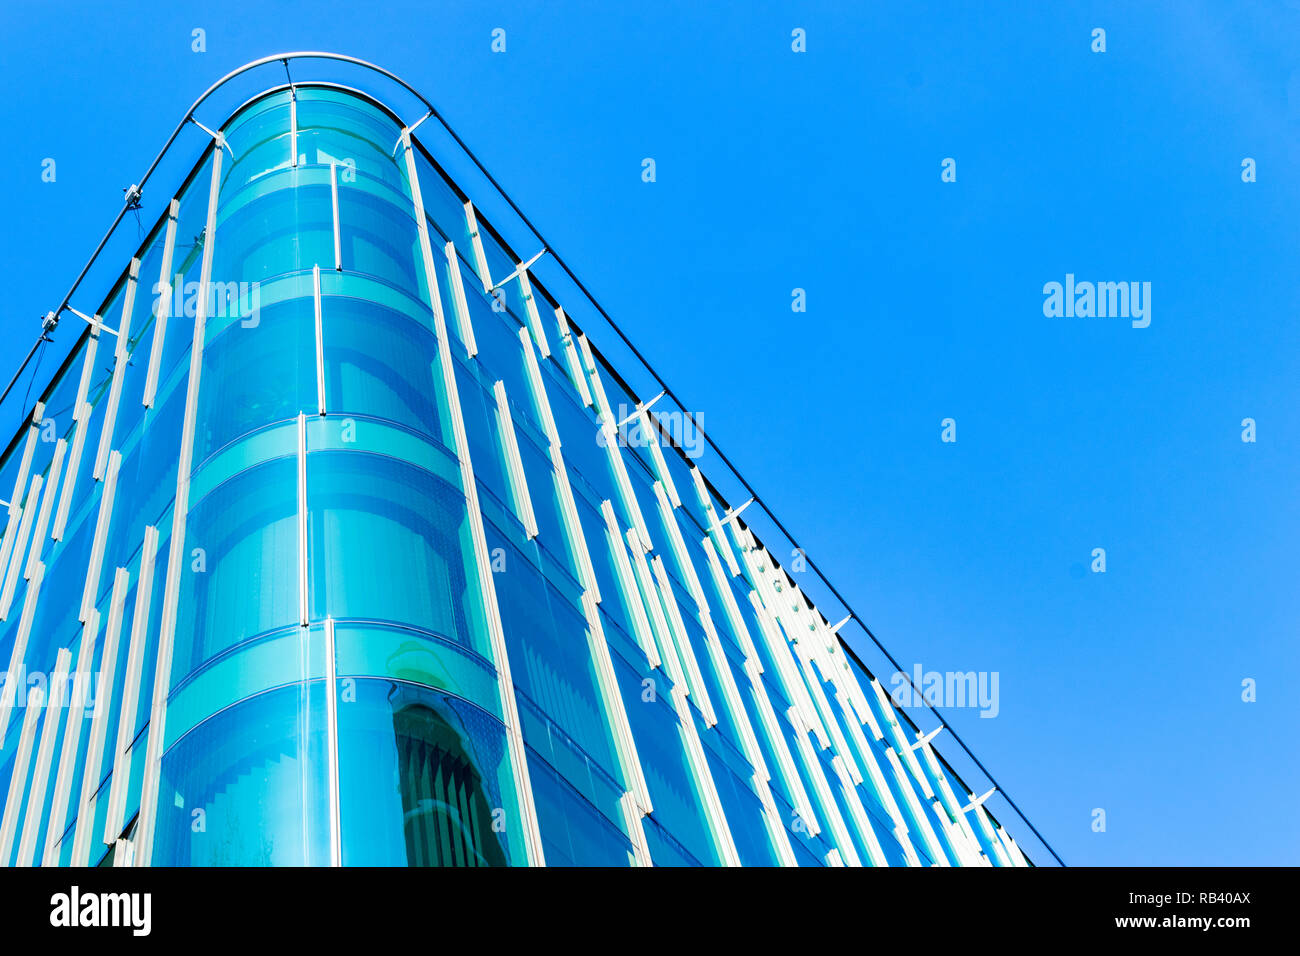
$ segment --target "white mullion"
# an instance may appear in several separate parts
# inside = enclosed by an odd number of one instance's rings
[[[93,479],[99,481],[103,477],[112,441],[125,372],[130,359],[129,344],[130,327],[138,283],[140,260],[134,257],[130,265],[123,311],[116,342],[113,374],[93,470]],[[67,515],[67,509],[61,504],[56,530],[61,538]],[[74,449],[74,459],[79,460],[79,455]]]
[[[998,835],[1002,838],[1010,856],[1016,866],[1028,868],[1030,865],[1017,843],[1004,828],[998,826]]]
[[[647,406],[639,404],[636,413],[642,434],[646,436],[646,443],[649,448],[654,471],[662,484],[674,508],[681,506],[680,498],[670,475],[660,442],[660,432],[656,420]]]
[[[509,659],[486,542],[483,517],[480,507],[443,310],[438,289],[431,244],[418,176],[408,130],[403,130],[402,136],[420,245],[433,314],[440,364],[466,500],[476,568],[484,601],[489,636],[493,651],[509,751],[519,796],[525,847],[530,866],[544,866],[545,862]],[[476,250],[481,258],[482,251],[474,224]],[[472,217],[472,206],[466,202],[467,214]]]
[[[662,666],[644,601],[640,598],[640,590],[628,556],[626,545],[619,528],[612,504],[607,498],[601,505],[601,512],[606,524],[607,542],[613,557],[616,578],[628,606],[634,636],[646,657],[651,670]]]
[[[21,809],[34,740],[37,720],[44,706],[45,694],[42,688],[38,686],[29,689],[26,707],[2,818],[0,818],[0,867],[9,865],[16,833],[19,814]]]
[[[869,818],[867,811],[845,765],[844,757],[836,753],[832,760],[832,766],[835,771],[854,825],[866,846],[871,864],[877,867],[887,867],[889,863]]]
[[[2,544],[0,544],[0,621],[7,618],[9,602],[2,599],[11,571],[21,559],[22,547],[16,547],[24,513],[31,508],[31,501],[25,510],[23,506],[23,490],[27,483],[44,409],[44,404],[37,401],[32,413],[23,452],[13,488],[8,501],[8,515]]]
[[[724,533],[703,477],[699,469],[693,466],[689,466],[698,499],[709,521],[707,533],[730,571],[733,577],[741,575],[741,568],[737,561],[731,544]]]
[[[763,571],[770,565],[775,573],[779,570],[766,552],[751,550],[742,554],[761,599],[755,606],[757,617],[764,626],[770,651],[775,660],[788,696],[793,704],[799,708],[805,723],[814,734],[821,749],[830,748],[831,739],[821,714],[814,703],[811,690],[800,671],[793,637],[799,630],[791,624],[788,616],[778,617],[782,604],[781,595],[773,581],[764,576]],[[788,581],[782,586],[789,587]]]
[[[307,467],[306,426],[305,415],[300,413],[297,420],[296,487],[297,513],[297,529],[299,620],[300,627],[308,627],[310,620],[308,549],[309,545],[308,536]]]
[[[948,866],[949,862],[940,845],[936,834],[915,792],[895,749],[887,746],[885,753],[912,816],[917,829],[932,861],[932,865]]]
[[[970,868],[989,867],[993,865],[978,843],[972,845],[956,821],[949,818],[941,803],[937,799],[932,805],[940,826],[941,834],[956,860],[958,866]]]
[[[126,794],[130,776],[131,760],[129,753],[136,735],[140,690],[149,616],[151,611],[152,591],[158,542],[158,528],[149,525],[144,532],[132,625],[128,640],[126,669],[124,673],[121,704],[115,745],[112,756],[110,789],[102,842],[110,846],[121,836],[124,824]]]
[[[919,858],[916,854],[910,836],[910,829],[875,755],[874,751],[862,732],[860,721],[849,719],[850,736],[857,748],[860,760],[865,765],[873,790],[894,824],[894,834],[910,864],[919,866]],[[849,716],[854,716],[849,709],[850,704],[843,700],[842,705]]]
[[[322,416],[326,415],[326,396],[323,337],[322,300],[319,265],[313,265],[314,336],[315,346],[316,384],[318,404],[318,414]]]
[[[518,263],[517,267],[522,296],[525,302],[526,319],[536,341],[537,347],[543,359],[551,357],[551,350],[544,330],[541,323],[532,288],[527,272],[522,263]]]
[[[37,562],[25,595],[0,702],[0,743],[7,732],[11,713],[17,698],[17,683],[25,673],[25,656],[45,569],[44,563]]]
[[[741,865],[730,828],[725,816],[703,745],[686,699],[685,688],[679,684],[671,688],[670,697],[679,721],[680,731],[689,764],[695,776],[699,794],[703,802],[711,835],[719,859],[724,866],[737,867]]]
[[[447,265],[450,287],[453,299],[453,309],[460,337],[466,349],[467,357],[473,358],[478,351],[460,269],[458,256],[453,242],[449,241],[444,246],[444,254]]]
[[[771,617],[758,590],[751,589],[749,596],[760,631],[759,638],[763,640],[776,667],[776,679],[791,705],[799,711],[803,722],[816,733],[820,725],[820,717],[815,713],[802,680],[794,671],[795,666],[792,652],[786,639],[780,631],[779,626]],[[818,736],[819,746],[826,738],[823,731]]]
[[[655,555],[651,567],[666,614],[668,638],[675,642],[675,651],[682,663],[691,693],[708,727],[717,725],[717,718],[709,695],[670,581],[660,556]]]
[[[62,488],[52,534],[54,541],[62,538],[82,455],[93,407],[86,402],[99,339],[99,328],[92,324],[88,338],[81,376],[74,402],[73,419],[75,432],[67,475]],[[134,290],[134,282],[128,279],[124,307],[129,309]],[[129,317],[124,315],[118,335],[120,341],[129,330],[126,324]],[[94,316],[97,322],[100,316]]]
[[[83,627],[76,668],[72,684],[72,695],[69,700],[69,714],[66,724],[53,795],[42,863],[46,867],[57,865],[67,822],[67,812],[70,800],[73,775],[85,716],[86,698],[89,695],[100,616],[97,610],[91,614]]]
[[[716,549],[710,538],[706,537],[701,540],[701,545],[716,589],[721,596],[722,602],[733,631],[738,639],[745,658],[754,660],[760,674],[763,669],[758,657],[757,650],[741,612],[736,596],[727,578]]]
[[[590,592],[584,592],[582,600],[588,628],[590,646],[595,666],[597,680],[606,714],[615,735],[616,749],[628,787],[643,815],[652,812],[653,807],[631,727],[594,597]]]
[[[151,866],[165,732],[167,698],[170,690],[172,662],[189,505],[189,494],[210,285],[224,140],[220,132],[215,138],[200,279],[185,408],[177,471],[177,490],[173,507],[173,521],[161,619],[139,815],[135,841],[135,866]]]
[[[628,789],[620,800],[629,837],[633,843],[635,860],[642,866],[652,865],[645,839],[641,817],[651,812],[653,807],[600,617],[598,605],[600,597],[590,553],[563,457],[557,427],[549,409],[549,397],[539,377],[536,402],[549,411],[543,418],[549,427],[547,438],[561,503],[561,509],[578,561],[580,577],[586,578],[582,604],[587,623],[588,639],[604,711],[614,735],[616,754]],[[531,345],[525,340],[524,346],[526,355]],[[607,516],[613,516],[612,506]]]
[[[341,866],[341,835],[337,703],[337,673],[335,623],[331,616],[325,619],[327,736],[331,866]]]
[[[336,271],[342,271],[341,246],[341,230],[339,208],[337,169],[337,163],[332,159],[329,166],[330,178],[332,213],[334,253],[334,266]]]
[[[863,693],[859,702],[858,698],[850,698],[859,722],[869,726],[874,739],[888,744],[884,737],[884,733],[869,702]]]
[[[794,804],[793,809],[811,835],[816,836],[821,832],[821,828],[785,737],[781,729],[778,717],[759,672],[757,659],[746,659],[743,669],[750,681],[757,704],[759,720],[776,756],[779,770]]]
[[[560,444],[558,428],[554,420],[541,371],[530,337],[525,329],[521,328],[518,333],[523,351],[527,376],[535,401],[538,406],[544,431],[554,444]]]
[[[8,511],[11,518],[16,518],[20,512],[21,492],[27,481],[44,412],[44,403],[38,401],[33,408],[19,468],[9,500]],[[5,540],[8,544],[10,535],[7,530]],[[0,558],[0,566],[5,563]]]
[[[631,517],[643,552],[651,550],[653,544],[622,455],[621,440],[612,412],[600,412],[598,425],[613,471],[616,485],[628,513]]]
[[[722,686],[725,704],[740,733],[743,751],[755,771],[751,778],[764,811],[764,819],[768,834],[782,866],[797,866],[797,859],[794,855],[787,830],[779,816],[769,784],[771,774],[764,759],[751,722],[709,611],[705,607],[701,612],[701,623],[706,634],[705,644]]]
[[[974,812],[987,841],[991,847],[994,856],[999,866],[1008,867],[1013,865],[1003,846],[995,834],[987,812],[981,803],[974,808]]]
[[[101,781],[103,751],[107,732],[107,716],[113,691],[121,623],[129,581],[129,573],[126,568],[117,568],[110,601],[98,683],[95,695],[95,708],[91,717],[91,734],[88,740],[79,802],[74,829],[73,848],[70,866],[88,866],[94,819],[93,803]]]
[[[523,466],[516,434],[503,381],[497,380],[493,386],[499,428],[505,453],[507,470],[519,511],[519,517],[524,526],[526,537],[531,540],[537,536],[539,532]]]
[[[27,498],[27,506],[21,510],[18,527],[14,534],[14,547],[9,566],[4,577],[3,588],[0,592],[0,620],[7,620],[19,577],[24,575],[23,567],[27,554],[27,543],[33,518],[39,509],[39,496],[42,485],[42,475],[33,475]],[[0,726],[0,738],[4,729]]]
[[[732,628],[740,641],[744,657],[742,668],[749,680],[755,698],[760,726],[776,756],[779,771],[795,804],[794,808],[814,836],[820,831],[820,825],[812,811],[812,806],[795,766],[762,677],[762,666],[755,647],[711,540],[704,537],[702,544],[711,575],[720,594]]]
[[[639,867],[650,867],[654,865],[645,842],[643,825],[641,821],[643,815],[637,804],[635,796],[631,791],[624,791],[619,798],[620,811],[631,842],[633,846],[633,865]]]
[[[561,347],[564,354],[570,377],[582,401],[583,407],[590,407],[592,403],[592,397],[586,380],[586,376],[581,367],[580,361],[566,315],[562,307],[556,306],[555,311],[556,320],[562,335]]]
[[[32,531],[31,548],[24,574],[25,578],[30,578],[35,565],[40,559],[51,513],[56,499],[64,461],[68,446],[65,439],[60,438],[57,442],[50,465],[43,498]]]
[[[903,731],[892,704],[879,682],[873,679],[872,686],[890,732],[895,750],[899,753],[911,774],[919,785],[926,799],[934,799],[934,793],[927,777],[922,770]]]
[[[100,507],[90,555],[79,615],[79,620],[84,623],[96,603],[99,587],[99,581],[115,497],[117,480],[119,476],[122,459],[120,452],[115,450],[110,455],[108,467],[101,494]]]
[[[586,541],[571,484],[567,475],[567,470],[559,444],[553,440],[548,442],[550,455],[560,494],[562,516],[577,553],[579,576],[585,589],[590,592],[597,603],[601,601],[601,594],[591,558],[589,545]]]
[[[155,319],[155,327],[152,339],[147,373],[141,403],[146,407],[152,407],[155,399],[163,346],[174,293],[171,276],[180,201],[174,198],[170,203],[166,228],[160,278],[159,282],[158,309]],[[219,145],[214,152],[220,153]]]
[[[479,277],[483,284],[483,290],[487,295],[492,295],[492,282],[473,204],[466,200],[464,206],[475,265]]]
[[[689,693],[689,686],[685,682],[683,669],[670,633],[660,596],[655,585],[644,553],[640,551],[636,539],[636,532],[630,528],[625,536],[629,549],[632,567],[640,598],[646,609],[658,650],[659,656],[671,681]]]
[[[297,108],[296,93],[294,87],[290,83],[290,124],[291,166],[297,168],[299,163],[298,142]],[[222,148],[219,142],[217,149]]]
[[[66,647],[58,651],[45,708],[45,714],[31,784],[26,797],[26,810],[15,866],[30,867],[35,861],[36,843],[44,808],[45,793],[48,788],[55,746],[64,710],[64,698],[71,655]]]
[[[861,866],[861,862],[839,809],[812,744],[809,731],[805,727],[797,709],[792,705],[787,712],[787,718],[793,728],[796,744],[825,814],[834,842],[848,866],[855,867]]]
[[[662,482],[656,481],[653,486],[662,521],[667,530],[669,545],[686,580],[685,584],[701,614],[708,612],[708,606],[701,582],[691,560],[666,487]]]
[[[972,847],[979,848],[979,843],[966,817],[946,775],[939,764],[929,740],[921,736],[913,748],[921,750],[925,765],[940,796],[940,801],[947,811],[947,815],[953,819],[960,834]]]
[[[855,758],[841,730],[821,682],[819,673],[808,652],[806,640],[799,640],[794,643],[794,653],[803,673],[804,680],[811,692],[814,703],[821,715],[823,723],[829,734],[833,751],[844,759],[847,770],[854,785],[862,783],[863,776]]]

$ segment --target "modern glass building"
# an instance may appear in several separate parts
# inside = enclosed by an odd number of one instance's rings
[[[515,252],[397,114],[368,93],[325,81],[282,83],[254,97],[206,134],[209,142],[94,314],[63,310],[61,331],[81,334],[0,458],[0,666],[7,666],[0,716],[0,862],[9,865],[1028,865],[1023,853],[845,646],[832,626],[706,477],[663,415],[637,397]]]

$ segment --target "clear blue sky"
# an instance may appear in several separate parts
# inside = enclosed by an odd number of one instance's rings
[[[287,49],[325,49],[370,59],[402,75],[435,102],[907,667],[999,672],[1000,714],[956,711],[953,722],[1070,864],[1298,863],[1296,719],[1300,452],[1297,241],[1300,237],[1300,4],[580,3],[224,3],[218,4],[6,4],[0,40],[0,178],[8,188],[0,257],[10,278],[0,315],[5,380],[117,211],[121,198],[201,89],[245,60]],[[1151,326],[1137,330],[1122,318],[1045,318],[1043,285],[1066,277],[1152,283]],[[145,197],[147,224],[176,184],[180,166]],[[996,796],[990,805],[1037,857],[1046,858]],[[112,278],[106,273],[72,304],[92,310]],[[76,331],[67,318],[42,378]],[[792,288],[807,289],[807,314],[791,313]],[[187,169],[203,142],[191,132],[181,152]],[[957,443],[940,442],[940,421],[956,419]],[[506,54],[489,51],[494,27],[507,30]],[[657,183],[641,182],[642,158],[657,160]],[[793,28],[807,30],[807,53],[790,51]],[[1258,442],[1240,441],[1244,417],[1257,420]],[[940,182],[943,158],[957,160],[957,182]],[[1243,678],[1258,681],[1258,702],[1241,701]],[[1106,574],[1088,570],[1096,547],[1106,548]],[[192,29],[206,29],[207,53],[191,52]],[[43,158],[56,158],[57,182],[41,182]],[[1093,28],[1106,29],[1106,53],[1090,51]],[[1256,160],[1258,182],[1242,183],[1244,157]],[[1107,810],[1107,832],[1092,832],[1093,808]]]

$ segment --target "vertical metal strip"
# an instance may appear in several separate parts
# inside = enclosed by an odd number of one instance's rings
[[[130,265],[123,311],[116,343],[113,373],[98,445],[92,478],[98,482],[103,477],[112,443],[125,373],[130,361],[129,340],[130,328],[137,290],[140,259],[133,258]],[[67,508],[61,503],[59,518],[56,522],[56,530],[61,538],[67,515]]]
[[[937,836],[913,788],[894,748],[886,745],[885,754],[893,772],[899,789],[913,819],[914,825],[919,834],[933,865],[948,866],[949,861],[940,844]]]
[[[337,670],[335,624],[333,618],[325,618],[326,683],[327,738],[330,829],[330,865],[336,867],[341,866],[341,838],[338,725],[337,708]]]
[[[35,447],[44,413],[44,404],[38,401],[33,408],[19,468],[9,500],[8,510],[11,517],[17,517],[22,491],[27,482],[31,464],[34,457]]]
[[[589,592],[584,592],[582,601],[588,627],[590,645],[603,707],[615,737],[617,755],[628,787],[643,816],[652,812],[653,806],[617,678],[594,596]],[[639,817],[636,825],[640,829]]]
[[[155,397],[165,336],[174,293],[171,272],[173,262],[180,201],[176,197],[170,203],[166,228],[160,278],[158,283],[157,310],[142,403],[147,408],[153,406]],[[213,152],[221,153],[219,145]]]
[[[290,135],[291,157],[291,166],[296,169],[299,164],[298,139],[297,108],[296,90],[290,83]],[[216,147],[220,150],[220,144]]]
[[[25,504],[21,510],[18,526],[15,532],[13,548],[9,565],[4,578],[3,587],[0,591],[0,620],[7,620],[19,577],[26,577],[24,567],[27,556],[27,544],[32,523],[39,510],[40,494],[43,482],[42,475],[32,476]]]
[[[315,342],[316,376],[316,385],[318,404],[318,414],[322,416],[326,415],[326,399],[323,342],[322,298],[319,265],[313,265],[314,336]]]
[[[628,555],[625,541],[619,529],[612,503],[607,499],[601,503],[601,513],[605,521],[607,543],[612,555],[616,579],[629,608],[633,635],[644,654],[651,669],[659,668],[662,664],[645,604],[639,597],[639,587]]]
[[[105,641],[101,659],[99,678],[95,694],[95,707],[91,717],[91,734],[88,740],[79,801],[74,830],[71,866],[82,867],[89,865],[95,813],[92,805],[100,788],[104,746],[108,728],[108,718],[114,686],[120,630],[129,581],[129,573],[126,568],[117,568],[115,575],[105,632]]]
[[[590,407],[593,401],[589,387],[586,380],[586,376],[581,367],[580,360],[571,330],[568,323],[567,317],[562,307],[557,306],[554,310],[557,324],[561,332],[562,339],[561,344],[571,380],[582,401],[583,407]]]
[[[38,717],[44,706],[45,696],[43,688],[33,686],[28,693],[26,708],[3,814],[0,820],[0,866],[9,866],[27,779],[27,773],[30,762]]]
[[[74,403],[73,418],[75,433],[73,439],[72,452],[67,475],[62,489],[52,535],[53,540],[61,540],[77,477],[93,407],[86,401],[97,352],[100,332],[98,327],[92,325],[87,341],[81,377]],[[134,292],[134,281],[128,277],[124,307],[129,309]],[[124,327],[117,336],[119,340],[127,333]],[[131,267],[133,271],[137,262],[133,258]],[[128,321],[124,315],[123,322]]]
[[[167,699],[170,689],[172,660],[189,504],[190,476],[192,465],[198,400],[204,345],[224,141],[220,132],[215,138],[204,244],[183,427],[177,471],[177,491],[173,509],[173,521],[153,691],[153,697],[139,816],[135,842],[135,865],[148,867],[151,863],[165,732]]]
[[[924,759],[924,765],[933,781],[934,789],[938,792],[942,806],[954,821],[958,833],[972,851],[978,854],[979,842],[966,817],[946,775],[940,766],[928,738],[920,735],[918,741],[913,747],[921,752]],[[960,847],[954,846],[960,853]]]
[[[741,865],[729,824],[726,819],[707,758],[686,698],[684,685],[678,684],[671,689],[670,696],[680,724],[680,734],[689,764],[695,778],[695,783],[705,810],[707,824],[719,859],[724,866],[737,867]]]
[[[3,689],[0,693],[0,743],[4,740],[11,714],[17,698],[18,686],[25,678],[25,655],[45,568],[42,563],[37,562],[26,592]]]
[[[337,163],[331,159],[330,166],[330,178],[332,213],[334,253],[334,267],[336,271],[342,271],[341,246],[341,229],[339,209],[338,181],[337,176]]]
[[[305,414],[300,413],[297,420],[297,517],[299,624],[304,627],[308,626],[310,620],[308,554],[309,541],[308,536],[307,473],[306,425]]]
[[[445,243],[444,252],[448,270],[449,282],[453,299],[453,311],[456,318],[459,334],[470,358],[474,357],[478,351],[459,265],[459,261],[453,241]]]
[[[96,603],[103,560],[115,497],[116,485],[120,470],[122,459],[120,452],[116,451],[111,452],[106,476],[101,493],[100,507],[90,555],[79,615],[79,620],[84,623]]]
[[[32,545],[24,573],[25,577],[30,578],[35,564],[41,557],[48,525],[57,495],[64,462],[68,446],[64,438],[57,441],[50,465],[43,498],[32,532]]]
[[[688,632],[670,579],[661,556],[655,555],[651,567],[665,609],[669,635],[675,640],[677,653],[684,667],[692,698],[696,703],[708,727],[714,727],[718,722],[714,706],[705,684],[692,641]]]
[[[795,707],[791,706],[787,712],[787,719],[793,727],[797,747],[825,815],[834,841],[833,845],[838,848],[846,864],[851,867],[861,866],[861,862],[828,783],[819,759],[813,749],[809,731],[803,723],[801,716]]]
[[[482,283],[485,294],[491,295],[492,282],[485,254],[474,208],[472,202],[466,201],[464,205],[468,230],[477,272]],[[412,184],[416,182],[412,172]],[[409,149],[409,134],[406,141]]]
[[[851,701],[846,698],[840,701],[849,729],[850,739],[857,750],[860,761],[866,768],[872,791],[883,806],[894,825],[894,835],[910,865],[919,866],[919,860],[911,839],[909,827],[876,757],[873,749],[862,732],[861,721],[856,717]]]
[[[640,866],[652,865],[641,819],[654,810],[601,621],[598,603],[601,599],[587,541],[582,527],[562,452],[558,432],[545,386],[540,377],[533,384],[540,390],[533,396],[536,403],[545,410],[543,416],[554,474],[560,498],[562,515],[585,587],[581,600],[587,624],[587,636],[603,710],[614,737],[615,752],[627,789],[620,800],[626,831],[633,844],[635,862]],[[527,353],[530,346],[526,339],[523,344]]]
[[[846,803],[848,805],[850,818],[862,841],[866,847],[871,865],[877,867],[887,867],[889,864],[875,831],[870,822],[868,814],[854,783],[847,769],[844,756],[836,753],[831,762]]]
[[[503,381],[499,380],[493,384],[493,392],[496,403],[498,423],[506,458],[507,470],[520,512],[519,517],[524,526],[527,538],[532,539],[538,535],[538,527],[523,467],[522,460]]]
[[[139,695],[152,601],[152,589],[158,540],[158,528],[148,525],[144,533],[132,624],[130,632],[115,747],[112,752],[110,793],[102,842],[111,847],[121,834],[124,826],[125,803],[131,765],[130,749],[135,738],[138,724]]]
[[[2,742],[7,732],[11,714],[17,700],[18,685],[24,682],[26,675],[25,654],[31,631],[36,607],[46,566],[38,561],[26,592],[4,685],[3,692],[0,696],[0,742]]]
[[[438,354],[468,508],[469,525],[480,586],[484,600],[489,635],[498,676],[498,686],[507,733],[508,748],[519,794],[525,845],[530,866],[543,866],[545,862],[510,666],[487,548],[483,522],[445,322],[438,289],[433,257],[418,176],[408,130],[403,130],[402,143],[405,149],[408,175],[437,338]]]
[[[43,816],[46,792],[48,787],[54,751],[65,710],[68,672],[72,655],[66,647],[58,651],[46,702],[44,719],[31,783],[26,799],[26,809],[15,866],[30,867],[34,863],[38,833]]]
[[[526,269],[520,263],[517,264],[521,293],[525,303],[526,321],[536,341],[536,346],[543,359],[550,357],[551,352],[545,332],[541,322],[530,280]]]
[[[73,674],[66,726],[59,761],[42,861],[42,865],[47,867],[57,865],[67,824],[67,814],[85,715],[86,704],[91,692],[91,683],[100,616],[99,611],[93,611],[83,627],[76,668]]]

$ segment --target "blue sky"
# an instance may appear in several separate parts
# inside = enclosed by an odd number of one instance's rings
[[[906,667],[999,672],[999,716],[954,710],[952,722],[1070,864],[1295,864],[1300,834],[1289,796],[1300,782],[1296,756],[1300,427],[1297,423],[1300,190],[1300,4],[943,4],[707,3],[226,3],[216,4],[6,4],[0,37],[0,177],[10,187],[0,255],[11,278],[0,316],[5,381],[144,169],[197,94],[234,66],[283,49],[324,49],[369,59],[401,75],[432,99]],[[1043,286],[1070,273],[1080,280],[1151,282],[1151,320],[1045,317]],[[144,203],[147,226],[203,144],[193,130]],[[124,248],[72,303],[92,310],[131,250]],[[77,331],[70,316],[43,360],[38,389]],[[1046,857],[997,796],[988,804],[1038,859]],[[605,329],[584,322],[620,368],[627,365]],[[807,313],[791,312],[793,288],[807,290]],[[941,160],[956,159],[957,182],[941,182]],[[192,29],[206,29],[206,53],[191,52]],[[806,30],[807,53],[791,51],[792,29]],[[1091,572],[1093,548],[1106,549],[1106,573]],[[506,53],[490,52],[495,27],[506,29]],[[957,442],[941,442],[942,419],[955,419]],[[1243,679],[1257,680],[1257,702],[1241,701]],[[657,182],[641,181],[643,158],[655,158]],[[44,158],[57,160],[57,181],[41,182]],[[1245,417],[1256,419],[1257,442],[1240,440]],[[1245,157],[1256,160],[1257,182],[1241,181]],[[17,414],[8,402],[0,414],[7,438]],[[1106,52],[1090,50],[1096,27],[1106,29]],[[1092,831],[1094,808],[1106,810],[1106,832]]]

